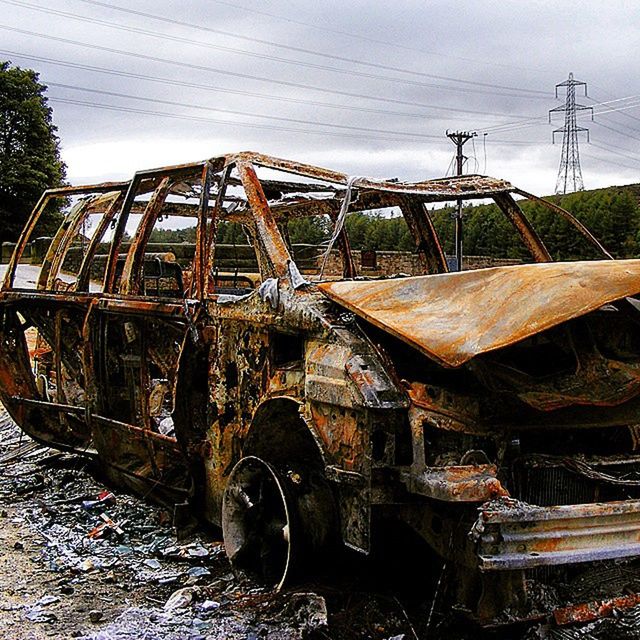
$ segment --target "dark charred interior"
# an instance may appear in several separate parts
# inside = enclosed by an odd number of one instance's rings
[[[567,585],[591,563],[626,562],[640,553],[640,428],[637,416],[640,400],[639,266],[632,260],[623,270],[585,228],[567,212],[560,212],[603,256],[596,264],[580,263],[550,272],[561,289],[549,290],[550,310],[540,306],[528,322],[490,316],[492,310],[470,304],[469,332],[488,317],[477,341],[446,340],[449,331],[465,322],[454,314],[431,328],[420,316],[403,317],[401,299],[366,288],[382,281],[358,275],[343,221],[347,213],[394,206],[402,213],[413,236],[425,275],[384,280],[384,287],[406,284],[414,302],[438,284],[453,308],[468,286],[490,289],[495,278],[517,298],[527,277],[545,287],[535,268],[550,267],[551,257],[512,196],[527,195],[505,182],[478,175],[410,183],[349,178],[341,173],[245,152],[198,163],[138,172],[131,181],[51,190],[38,202],[9,264],[0,298],[0,397],[15,420],[32,438],[62,449],[90,451],[112,481],[172,504],[188,502],[198,518],[222,526],[232,566],[277,585],[311,570],[312,563],[337,545],[369,553],[372,524],[381,516],[412,528],[457,578],[456,607],[483,625],[542,613],[529,582]],[[451,274],[426,205],[492,198],[516,229],[531,254],[531,264]],[[53,198],[69,198],[70,208],[46,252],[35,289],[15,287],[21,256],[41,212]],[[288,238],[287,221],[303,216],[322,216],[332,230],[330,242],[320,247],[294,247]],[[151,232],[176,224],[196,228],[195,252],[186,255],[151,244]],[[248,243],[234,248],[231,268],[215,238],[221,223],[241,225]],[[580,308],[564,310],[573,281],[592,282],[582,287]],[[568,588],[556,603],[569,606],[590,598],[574,599]],[[431,330],[432,341],[402,333],[406,332]],[[322,271],[332,254],[338,256],[338,269]],[[400,330],[379,318],[400,316]]]

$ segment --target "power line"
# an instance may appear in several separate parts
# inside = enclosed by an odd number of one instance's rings
[[[605,111],[601,112],[595,112],[600,118],[605,118],[608,122],[612,122],[616,124],[621,124],[616,120],[615,120],[609,115],[610,111]],[[627,131],[632,131],[640,134],[640,128],[629,126],[628,124],[624,124]],[[640,107],[640,102],[638,105],[633,105],[628,108],[636,108]]]
[[[391,132],[387,135],[379,129],[368,129],[356,127],[349,127],[348,130],[362,131],[364,135],[355,135],[347,133],[322,130],[318,131],[307,129],[240,121],[226,120],[185,114],[181,114],[117,105],[53,96],[49,96],[49,100],[53,102],[83,106],[121,112],[164,117],[189,121],[220,124],[257,129],[263,129],[301,133],[307,133],[315,135],[330,135],[338,137],[347,137],[359,139],[374,139],[407,142],[407,137],[411,139],[417,137],[429,139],[442,139],[438,136],[398,132]],[[495,140],[494,143],[507,145],[516,144],[521,145],[540,144],[539,142],[520,142]],[[337,127],[346,127],[346,125],[337,125],[322,123],[308,123],[315,125]],[[106,92],[94,90],[90,92],[111,94],[113,92]],[[145,100],[136,96],[126,96],[128,98]],[[57,83],[48,83],[53,87]],[[190,107],[193,105],[181,105]]]
[[[545,145],[549,143],[539,140],[507,140],[493,139],[489,141],[495,144],[520,146]]]
[[[245,79],[256,80],[263,82],[301,89],[305,89],[347,97],[354,97],[390,103],[399,104],[457,112],[469,113],[468,110],[424,104],[413,101],[357,93],[327,88],[290,81],[274,79],[200,65],[134,52],[94,44],[90,44],[66,38],[40,33],[0,24],[0,29],[40,38],[90,49],[97,50],[170,65]],[[475,111],[470,113],[495,116],[508,116],[509,114],[501,113],[479,112]]]
[[[640,105],[640,101],[636,101],[636,102],[629,104],[624,105],[617,107],[610,108],[594,112],[598,115],[613,113],[623,113],[628,110],[633,109],[637,109]],[[605,102],[601,104],[606,104]]]
[[[8,50],[0,50],[1,54],[29,60],[34,60],[42,63],[89,71],[121,77],[140,79],[163,84],[200,89],[208,91],[228,93],[272,100],[332,108],[336,109],[424,119],[424,113],[413,113],[363,107],[352,105],[340,105],[326,102],[274,95],[237,89],[226,88],[208,84],[190,82],[163,77],[95,66],[26,54]],[[428,105],[407,101],[403,103],[428,109],[446,111],[459,111],[454,108],[435,105]],[[460,112],[479,115],[491,115],[484,112],[460,109]],[[367,99],[378,99],[374,96],[361,96]]]
[[[479,163],[477,158],[475,144],[475,137],[471,139],[472,144],[473,154],[472,156],[474,160],[474,173],[478,173],[479,171]]]
[[[600,144],[607,146],[613,153],[619,153],[623,154],[624,152],[635,155],[636,157],[640,159],[640,155],[638,153],[635,149],[630,149],[627,147],[622,147],[616,139],[615,146],[614,146],[606,141],[599,140]]]
[[[440,140],[441,136],[410,131],[394,131],[323,122],[269,115],[258,114],[254,112],[247,112],[172,101],[159,98],[151,98],[142,96],[78,86],[54,82],[48,82],[49,86],[86,92],[165,105],[189,108],[200,110],[211,111],[246,117],[254,117],[306,125],[330,127],[347,130],[355,130],[364,132],[388,134],[395,136],[403,136],[416,137],[434,140]],[[521,145],[542,144],[538,141],[516,141],[494,140],[496,144],[509,144]]]
[[[617,120],[613,119],[611,114],[618,114],[627,116],[632,120],[640,123],[640,118],[627,113],[625,111],[632,109],[636,109],[640,107],[640,95],[635,95],[608,101],[608,102],[602,104],[611,105],[615,103],[623,102],[623,104],[609,108],[596,111],[596,115],[603,117],[608,120],[613,122],[619,124]],[[633,127],[629,124],[625,124],[626,129],[640,133],[640,129],[637,125]]]
[[[217,29],[199,24],[191,23],[160,15],[102,2],[98,0],[77,0],[80,2],[150,19],[219,35],[223,35],[255,43],[266,45],[333,60],[388,70],[441,80],[459,83],[472,86],[479,86],[494,89],[502,89],[530,94],[532,96],[548,96],[547,92],[539,90],[527,90],[506,86],[439,75],[428,74],[399,67],[374,63],[291,45],[288,45],[225,30]]]
[[[254,52],[221,45],[204,42],[188,38],[153,31],[100,19],[82,16],[59,10],[34,5],[18,0],[0,0],[3,3],[27,8],[44,13],[66,17],[71,19],[109,27],[128,32],[137,33],[163,40],[167,40],[243,55],[262,60],[269,60],[292,65],[322,70],[345,75],[385,81],[420,87],[427,87],[466,93],[477,93],[489,95],[496,95],[495,90],[486,90],[463,87],[452,87],[439,84],[420,82],[407,79],[386,76],[349,69],[342,69],[326,65],[280,57],[267,54],[263,52]],[[528,94],[515,95],[511,93],[498,93],[500,96],[530,98]],[[428,77],[440,77],[416,72],[405,71]],[[392,68],[397,71],[400,69]],[[385,67],[384,65],[375,65]]]
[[[532,122],[524,121],[520,123],[506,123],[503,125],[490,126],[483,129],[486,133],[495,134],[505,133],[517,131],[531,127],[546,124],[546,119],[540,118],[536,118],[536,121]]]
[[[635,140],[640,141],[640,137],[635,136],[631,135],[628,131],[624,131],[603,123],[595,119],[595,123],[604,128],[628,138]],[[595,115],[600,115],[599,113]]]
[[[415,132],[393,131],[364,127],[323,122],[319,122],[301,119],[270,115],[265,115],[254,113],[173,101],[157,98],[152,98],[123,93],[115,92],[53,82],[48,82],[49,86],[115,97],[148,102],[156,104],[181,107],[248,117],[253,117],[290,123],[329,127],[344,130],[351,130],[372,133],[379,133],[397,136],[408,136],[428,139],[439,140],[440,136]]]
[[[172,113],[161,111],[101,103],[93,101],[88,101],[51,96],[47,98],[52,102],[100,109],[123,113],[131,113],[186,121],[262,130],[271,130],[325,136],[363,140],[401,141],[406,142],[406,138],[400,138],[389,135],[371,134],[358,134],[343,132],[317,130],[260,123],[241,122],[183,114]],[[584,154],[601,162],[637,171],[637,167],[588,154]],[[607,152],[616,154],[634,160],[635,159],[592,142],[590,146],[596,146]],[[534,142],[493,141],[499,144],[520,144],[527,145],[540,143]],[[454,155],[447,170],[448,175],[451,165],[456,160]]]
[[[225,91],[247,95],[272,99],[307,103],[334,108],[376,112],[392,115],[415,116],[420,118],[420,114],[414,114],[381,110],[369,109],[362,107],[335,105],[328,103],[267,95],[237,90],[211,87],[210,85],[202,85],[195,83],[188,83],[165,78],[151,76],[91,66],[43,58],[36,56],[27,56],[14,52],[4,52],[9,54],[29,58],[60,65],[123,76],[133,77],[182,86],[190,86],[203,89]],[[160,112],[152,112],[144,110],[130,108],[118,107],[114,105],[101,105],[97,103],[92,103],[56,98],[55,101],[78,105],[93,106],[126,112],[146,113],[154,115],[160,115],[166,117],[186,119],[239,126],[245,126],[253,128],[266,128],[273,129],[273,127],[247,123],[240,123],[231,121],[215,120],[204,118],[188,117],[175,114],[171,114]],[[458,110],[454,108],[445,107],[441,107],[434,105],[417,105],[422,107],[452,111],[462,111],[466,113],[473,113],[485,115],[507,115],[505,114],[494,114],[483,112],[479,112],[468,110]],[[368,135],[365,137],[387,140],[398,140],[404,138],[397,138],[391,137],[394,135],[404,136],[409,135],[417,135],[403,132],[390,132],[390,136],[385,136],[383,131],[383,136],[377,135]],[[493,140],[496,144],[507,145],[523,145],[540,144],[540,141],[523,141]],[[347,125],[336,125],[329,123],[312,123],[308,121],[291,119],[287,120],[273,116],[272,119],[277,119],[294,122],[323,126],[343,128]],[[282,127],[277,127],[276,130],[289,130],[297,132],[304,132],[323,135],[337,135],[330,132],[311,132],[300,129],[294,129]],[[79,46],[93,48],[106,49],[103,47],[63,39],[61,40]],[[637,99],[639,96],[630,96],[626,98],[622,98],[595,104],[605,105],[626,100]],[[124,51],[109,49],[111,51],[125,55],[148,58],[149,56]],[[252,113],[234,112],[230,110],[225,110],[236,115],[253,116],[271,118],[270,116],[262,116]],[[596,113],[606,113],[620,109],[629,108],[633,108],[638,105],[626,105],[618,108]],[[534,126],[523,123],[506,123],[512,125],[512,128],[523,128],[526,126]],[[36,33],[30,32],[26,34],[58,40],[62,39]],[[353,128],[355,130],[361,130],[368,131],[373,134],[380,134],[379,130],[375,129]],[[142,99],[138,96],[130,96],[126,94],[113,94],[122,97],[134,99]],[[380,96],[371,96],[361,95],[364,99],[380,100]],[[407,101],[391,100],[383,99],[384,101],[397,102],[414,105],[415,103]],[[193,105],[180,103],[167,103],[176,106],[194,107]],[[489,128],[497,131],[499,126],[503,127],[502,131],[507,131],[504,125],[498,125]],[[161,59],[155,59],[163,62],[176,64],[176,61]],[[437,136],[428,136],[428,134],[416,134],[422,137],[426,137],[437,138]],[[25,31],[5,26],[6,29],[21,32]],[[216,72],[219,70],[204,67],[204,69]],[[344,92],[329,91],[343,96]],[[66,85],[70,88],[74,88],[80,90],[86,90],[80,87],[73,87]],[[312,89],[323,91],[323,89],[316,87],[309,87]],[[621,154],[617,154],[634,160],[635,158]],[[352,137],[361,138],[366,136],[347,136]],[[259,80],[272,81],[261,78],[255,78]],[[600,123],[599,124],[608,128],[614,129]],[[218,109],[217,111],[225,112],[224,110]],[[188,66],[199,66],[197,65],[185,65]],[[4,28],[1,24],[0,28]]]
[[[252,7],[248,8],[241,5],[223,0],[210,0],[216,3],[232,7],[237,8],[250,13],[270,17],[287,22],[327,32],[345,36],[366,42],[388,46],[401,50],[436,56],[478,64],[538,73],[547,73],[547,71],[539,69],[527,68],[491,61],[448,54],[400,44],[390,41],[374,38],[360,34],[322,26],[315,23],[307,22],[256,9]]]
[[[483,170],[483,174],[486,174],[487,168],[487,158],[486,143],[487,133],[483,133],[483,151],[484,161]]]
[[[640,157],[627,154],[605,143],[601,143],[591,142],[591,146],[595,146],[615,155],[636,161],[640,163]]]
[[[611,160],[605,159],[599,156],[596,156],[583,152],[583,156],[588,157],[595,160],[603,163],[617,166],[629,169],[638,172],[639,168],[638,166],[631,166],[626,164]]]
[[[499,131],[511,131],[541,123],[546,123],[548,119],[537,117],[526,118],[519,121],[499,124],[485,128],[484,130],[491,133]],[[640,95],[636,95],[607,101],[597,102],[590,99],[593,103],[590,107],[606,106],[623,101],[636,100],[640,100]],[[601,115],[616,111],[620,111],[624,109],[637,108],[640,103],[627,105],[623,105],[599,111],[594,111],[594,115]]]
[[[597,87],[595,87],[598,91],[602,93],[611,97],[613,94],[601,88]],[[624,115],[631,119],[635,120],[640,122],[640,118],[626,113],[622,113],[622,115]]]
[[[407,138],[402,138],[373,134],[361,135],[351,134],[346,132],[324,131],[290,127],[260,123],[239,122],[230,120],[218,119],[191,115],[171,113],[167,112],[108,104],[91,101],[86,101],[53,96],[49,96],[49,101],[56,103],[61,103],[126,113],[133,113],[202,123],[226,125],[253,129],[283,131],[316,135],[353,138],[358,139],[371,139],[406,142]]]

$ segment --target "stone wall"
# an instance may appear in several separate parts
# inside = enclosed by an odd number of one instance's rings
[[[378,251],[372,252],[354,251],[353,256],[358,272],[362,275],[378,276],[400,274],[418,275],[423,273],[422,266],[418,255],[414,253],[401,251]],[[495,266],[504,266],[522,263],[522,260],[494,258],[487,256],[463,256],[463,270],[470,270]],[[342,270],[342,264],[338,251],[332,251],[325,268],[325,274],[330,275],[340,274]],[[375,254],[375,266],[362,266],[363,262],[371,264],[371,254]],[[322,259],[318,258],[318,267]],[[370,254],[363,259],[364,254]]]
[[[1,249],[1,263],[4,264],[8,263],[15,249],[16,243],[8,242],[3,242]],[[28,244],[25,248],[21,261],[21,262],[26,263],[32,263],[32,245]]]
[[[402,251],[354,251],[353,256],[358,272],[362,275],[379,276],[401,274],[417,275],[423,272],[418,254]],[[216,245],[216,263],[221,271],[236,270],[247,272],[257,272],[258,267],[254,249],[248,245]],[[178,263],[185,267],[189,267],[196,249],[194,243],[148,243],[147,253],[164,254],[170,252],[174,254]],[[293,249],[297,264],[302,272],[308,274],[317,273],[322,261],[322,255],[317,247],[310,245],[294,245]],[[520,260],[494,258],[487,256],[463,256],[463,269],[467,270],[495,266],[518,264]],[[40,265],[51,240],[50,238],[37,238],[26,246],[22,261]],[[109,247],[109,243],[104,243],[99,246],[97,254],[92,264],[92,277],[100,279],[104,271]],[[80,246],[71,246],[65,259],[64,268],[72,272],[77,272],[84,254],[84,248]],[[325,270],[325,275],[340,275],[343,269],[338,251],[334,250],[329,257]],[[7,263],[16,244],[5,242],[2,246],[2,263]],[[130,247],[129,243],[123,243],[121,253],[126,253]]]

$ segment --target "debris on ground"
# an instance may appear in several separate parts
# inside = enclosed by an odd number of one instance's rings
[[[403,623],[387,619],[374,623],[364,619],[355,624],[345,612],[344,603],[350,601],[357,609],[363,601],[376,602],[374,594],[332,593],[337,620],[333,623],[324,597],[308,589],[275,593],[244,581],[230,570],[218,532],[201,529],[185,538],[177,538],[171,514],[165,509],[102,485],[90,457],[56,453],[29,440],[0,408],[0,549],[0,637],[13,639],[68,638],[79,637],[88,640],[198,640],[246,640],[250,639],[297,640],[304,638],[354,639],[363,637],[385,640],[403,630]],[[362,636],[361,629],[372,630]]]
[[[91,458],[51,452],[24,437],[6,414],[0,413],[0,612],[0,637],[35,640],[48,638],[96,640],[251,640],[363,640],[476,640],[484,636],[471,624],[459,624],[452,618],[444,597],[431,622],[431,600],[419,593],[406,607],[393,592],[398,583],[377,582],[357,564],[329,583],[295,586],[278,594],[250,583],[231,572],[218,532],[200,528],[186,537],[177,537],[170,511],[102,485]],[[555,627],[543,622],[489,637],[528,640],[627,640],[638,637],[640,606],[579,626]],[[593,581],[613,584],[619,589],[635,587],[640,580],[640,573],[622,564],[616,570],[594,567],[593,576],[585,574],[565,588],[580,596],[593,591]],[[536,596],[547,608],[559,599],[557,594],[546,591]]]

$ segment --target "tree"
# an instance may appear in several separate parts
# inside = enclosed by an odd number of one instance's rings
[[[15,240],[23,227],[30,212],[45,189],[62,185],[65,179],[66,167],[60,157],[59,141],[56,134],[57,129],[52,121],[52,110],[48,105],[45,94],[47,87],[38,81],[39,75],[34,71],[13,66],[8,62],[0,62],[0,241]],[[39,226],[40,233],[47,232],[59,216],[58,209],[53,207],[46,211]]]

